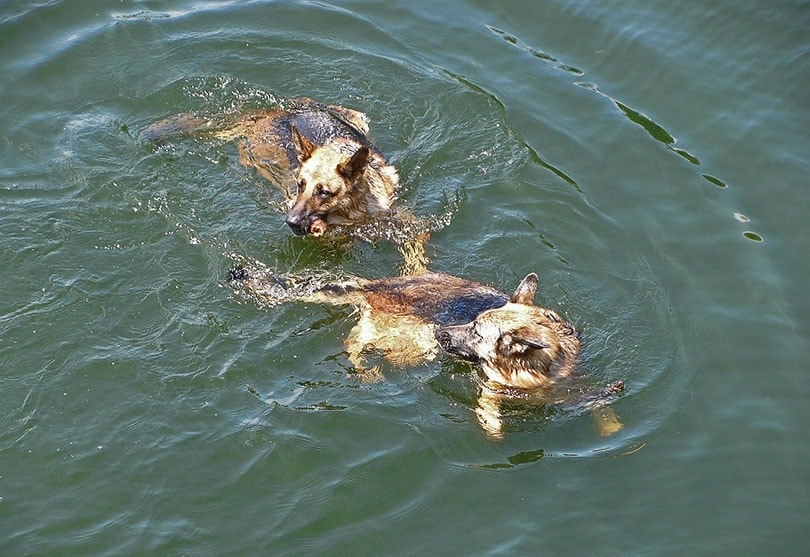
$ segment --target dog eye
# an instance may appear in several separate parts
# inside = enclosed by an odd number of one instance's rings
[[[316,187],[316,192],[315,190],[316,195],[322,198],[326,198],[330,197],[334,194],[323,186],[324,185],[320,184]]]

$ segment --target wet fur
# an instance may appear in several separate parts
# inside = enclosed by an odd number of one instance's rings
[[[230,120],[204,119],[189,115],[180,115],[157,122],[143,131],[142,136],[156,143],[164,142],[173,135],[206,132],[224,140],[238,140],[241,164],[254,169],[284,192],[288,202],[287,222],[296,234],[308,234],[314,223],[320,221],[329,225],[351,225],[374,216],[390,215],[399,181],[396,169],[388,163],[384,155],[370,140],[367,118],[365,114],[340,106],[321,104],[304,97],[290,102],[287,108],[255,111]]]
[[[434,273],[370,280],[353,277],[339,279],[315,277],[293,277],[274,274],[270,269],[254,267],[248,270],[240,268],[231,272],[229,283],[265,304],[272,305],[293,300],[340,305],[351,305],[357,309],[359,318],[345,342],[350,361],[359,371],[366,368],[365,355],[373,351],[381,353],[391,362],[402,365],[413,365],[433,359],[440,350],[435,334],[440,327],[468,322],[485,310],[502,306],[510,300],[506,294],[484,285],[449,275]]]
[[[398,365],[413,365],[434,359],[441,350],[458,358],[479,364],[486,378],[476,413],[482,426],[490,435],[500,436],[503,424],[499,410],[502,400],[540,396],[544,401],[576,371],[582,341],[575,328],[552,310],[534,305],[533,300],[537,286],[537,276],[532,273],[525,278],[511,297],[492,287],[450,275],[434,273],[369,280],[352,277],[337,279],[312,277],[298,278],[276,275],[269,269],[257,267],[249,270],[239,268],[232,271],[229,282],[235,287],[264,303],[272,305],[293,300],[355,306],[359,315],[358,322],[351,330],[344,344],[350,361],[360,373],[375,373],[366,366],[365,355],[372,351],[381,353],[391,362]],[[599,415],[605,426],[597,423],[602,434],[611,434],[622,427],[611,411]],[[590,407],[604,408],[607,395],[582,401]],[[614,385],[612,394],[622,390]]]
[[[207,133],[225,141],[234,140],[238,142],[241,164],[255,170],[284,193],[288,210],[286,222],[295,234],[320,236],[333,226],[353,226],[367,223],[373,218],[392,227],[417,224],[420,220],[406,211],[394,212],[393,206],[399,182],[398,172],[370,140],[367,115],[338,105],[326,105],[304,98],[292,100],[287,108],[261,110],[228,119],[203,119],[186,113],[159,121],[142,132],[142,137],[158,144],[173,136],[181,134]],[[426,229],[405,236],[392,235],[404,260],[402,274],[414,275],[426,272],[428,261],[425,248],[429,233]]]
[[[362,354],[371,350],[381,351],[392,362],[413,363],[435,357],[441,347],[451,355],[480,364],[488,379],[504,387],[527,389],[546,387],[571,375],[577,364],[581,343],[579,335],[572,325],[562,320],[556,312],[533,304],[532,299],[537,287],[537,276],[532,273],[525,278],[511,297],[492,287],[446,274],[436,273],[368,280],[353,277],[337,281],[294,278],[276,275],[269,269],[232,270],[230,283],[269,304],[296,299],[340,305],[348,304],[358,309],[360,317],[347,342],[347,349],[353,364],[362,368]]]
[[[537,286],[537,275],[531,274],[524,279],[509,302],[500,307],[482,312],[468,323],[444,327],[437,331],[436,336],[442,348],[449,353],[480,365],[488,380],[499,386],[528,390],[549,387],[570,376],[576,370],[581,344],[580,336],[572,325],[564,321],[555,311],[532,304]]]

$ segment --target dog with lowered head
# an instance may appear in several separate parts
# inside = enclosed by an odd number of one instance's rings
[[[440,327],[435,335],[441,347],[449,354],[479,364],[490,382],[504,387],[529,390],[548,387],[570,376],[576,367],[581,345],[580,335],[571,324],[564,321],[555,311],[534,305],[533,301],[538,284],[537,274],[532,273],[526,277],[506,304],[486,310],[467,323]]]
[[[247,167],[252,168],[284,192],[289,210],[285,220],[296,235],[322,235],[330,225],[353,225],[374,216],[390,216],[399,182],[397,171],[369,138],[368,117],[363,113],[340,106],[322,104],[306,98],[291,100],[286,107],[255,111],[232,119],[206,119],[183,114],[157,122],[143,131],[143,137],[159,143],[176,134],[208,133],[222,140],[237,140],[240,152],[240,162]]]
[[[367,369],[365,358],[370,351],[377,351],[394,364],[411,365],[434,359],[441,349],[453,356],[479,364],[486,378],[476,413],[482,426],[490,435],[499,436],[503,426],[499,410],[500,400],[511,393],[549,393],[572,375],[577,366],[581,345],[580,336],[572,325],[561,318],[555,311],[535,305],[533,301],[538,284],[537,274],[532,273],[526,276],[511,297],[495,288],[447,274],[433,273],[368,280],[358,278],[298,277],[277,275],[267,268],[256,265],[250,268],[240,267],[232,269],[229,280],[231,285],[263,303],[271,305],[293,300],[353,306],[358,310],[359,321],[351,330],[344,344],[350,361],[365,378],[374,379],[377,369]],[[593,407],[618,390],[614,388],[603,397],[592,397]]]

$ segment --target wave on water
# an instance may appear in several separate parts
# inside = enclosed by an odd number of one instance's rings
[[[665,127],[639,109],[631,107],[629,104],[602,91],[596,83],[582,81],[578,79],[573,83],[609,100],[615,107],[627,120],[643,129],[649,137],[665,146],[668,150],[684,159],[695,166],[701,166],[701,162],[698,157],[686,149],[676,146],[678,140]],[[529,54],[544,64],[550,64],[559,70],[578,78],[586,75],[584,71],[561,61],[557,58],[535,47],[529,45],[513,34],[491,25],[487,25],[487,29],[514,47]],[[700,178],[713,185],[722,188],[728,187],[727,182],[715,176],[705,173],[699,173]],[[746,239],[757,242],[763,242],[763,237],[754,232],[747,231],[742,235]]]

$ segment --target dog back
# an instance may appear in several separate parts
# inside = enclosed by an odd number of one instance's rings
[[[368,303],[374,311],[396,315],[412,315],[430,324],[441,326],[447,326],[470,322],[486,310],[504,306],[509,300],[509,296],[494,288],[454,276],[437,273],[427,273],[419,275],[387,278],[368,282],[362,286],[362,292]]]

